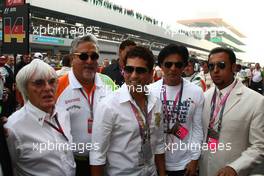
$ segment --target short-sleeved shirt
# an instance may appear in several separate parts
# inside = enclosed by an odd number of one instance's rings
[[[72,130],[73,142],[79,145],[89,146],[84,150],[77,151],[73,154],[80,156],[88,156],[90,150],[93,146],[91,143],[91,135],[88,131],[88,119],[91,118],[89,105],[88,100],[88,96],[86,92],[75,76],[72,70],[69,73],[59,78],[59,82],[57,92],[57,105],[70,112],[70,118]],[[114,89],[115,89],[115,85],[113,81],[107,76],[102,74],[96,73],[95,78],[94,84],[96,85],[94,96],[93,109],[95,109],[100,101],[105,97],[111,94]],[[93,117],[96,118],[96,116]]]

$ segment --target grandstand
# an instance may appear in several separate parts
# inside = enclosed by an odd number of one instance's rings
[[[206,59],[208,53],[211,49],[221,45],[222,44],[201,37],[195,33],[191,32],[192,28],[185,24],[178,23],[176,29],[147,15],[137,12],[132,9],[127,9],[106,0],[55,0],[57,1],[48,0],[44,1],[40,0],[27,0],[26,2],[31,4],[30,11],[31,20],[30,23],[30,46],[32,52],[37,52],[49,53],[50,55],[63,54],[67,53],[71,42],[73,38],[83,35],[88,32],[95,34],[99,39],[101,58],[115,59],[117,56],[118,46],[121,41],[129,38],[134,40],[138,44],[151,48],[154,54],[157,55],[161,48],[163,48],[166,44],[171,43],[181,44],[187,46],[191,53],[197,56],[201,59]]]

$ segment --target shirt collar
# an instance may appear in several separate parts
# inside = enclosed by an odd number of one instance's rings
[[[72,89],[79,89],[83,87],[80,82],[79,82],[74,74],[72,69],[71,69],[68,74],[69,76],[69,83]],[[97,89],[98,88],[99,88],[103,86],[104,85],[99,75],[99,73],[96,73],[95,76],[95,81],[94,81]]]
[[[41,110],[35,106],[29,101],[27,101],[26,105],[25,103],[25,107],[26,111],[31,115],[29,116],[33,118],[32,119],[36,121],[40,126],[43,126],[44,120],[47,118],[53,117],[57,112],[57,109],[55,108],[52,115]]]
[[[118,89],[119,93],[120,93],[119,100],[120,103],[125,103],[130,101],[131,102],[135,104],[135,102],[130,93],[128,90],[128,87],[125,82],[121,87],[122,88]],[[148,113],[149,113],[156,103],[157,102],[157,98],[153,95],[151,91],[149,91],[147,96],[148,100]]]
[[[100,73],[96,73],[95,76],[95,83],[97,88],[101,87],[105,85],[102,80],[100,76]]]
[[[231,90],[234,85],[236,81],[236,79],[234,79],[234,81],[228,86],[221,90],[220,91],[217,87],[217,94],[219,94],[221,92],[222,95],[224,95],[229,91]]]
[[[71,70],[71,67],[63,66],[62,65],[61,70]]]
[[[11,66],[7,64],[4,65],[7,66],[9,68],[11,68]]]

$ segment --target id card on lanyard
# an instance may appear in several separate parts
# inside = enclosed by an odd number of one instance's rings
[[[94,120],[93,113],[93,109],[94,99],[95,87],[97,86],[93,85],[90,95],[89,94],[87,98],[85,94],[83,91],[83,89],[80,89],[81,92],[85,99],[87,100],[90,111],[90,115],[87,120],[87,130],[88,134],[91,134],[92,132],[93,118]]]
[[[163,104],[165,111],[165,117],[167,121],[167,128],[166,133],[171,134],[172,134],[181,140],[182,140],[187,136],[189,132],[187,128],[186,128],[182,125],[181,124],[179,118],[180,112],[180,108],[182,96],[183,90],[183,79],[181,79],[181,86],[180,90],[177,94],[174,101],[172,111],[175,109],[177,104],[178,104],[178,113],[177,115],[175,124],[170,129],[170,123],[171,117],[169,117],[168,109],[167,108],[167,100],[166,87],[163,82],[164,89],[163,94]]]
[[[150,137],[151,139],[150,132],[150,128],[151,118],[152,120],[151,112],[149,113],[146,112],[148,111],[143,112],[140,108],[141,114],[134,104],[130,102],[130,104],[134,113],[136,119],[138,123],[140,131],[140,135],[142,140],[141,146],[141,150],[139,153],[139,161],[138,165],[141,166],[149,162],[153,156],[152,151]],[[142,117],[142,116],[143,115],[145,119],[145,124]]]
[[[222,126],[223,115],[227,99],[229,96],[231,92],[237,83],[237,80],[232,87],[225,95],[222,99],[221,98],[219,102],[216,106],[216,98],[217,94],[216,87],[211,101],[211,105],[210,120],[208,129],[207,142],[209,149],[213,150],[217,149],[219,143],[219,139],[220,133]],[[219,113],[219,117],[217,129],[214,128],[216,119],[218,115]]]

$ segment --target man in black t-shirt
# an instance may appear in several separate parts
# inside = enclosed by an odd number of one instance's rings
[[[115,82],[116,86],[117,84],[120,88],[123,83],[124,83],[124,79],[123,75],[122,70],[124,66],[124,60],[127,53],[132,48],[136,46],[136,44],[134,41],[130,40],[126,40],[122,42],[119,47],[119,55],[118,62],[113,63],[104,69],[102,73],[107,75]]]

